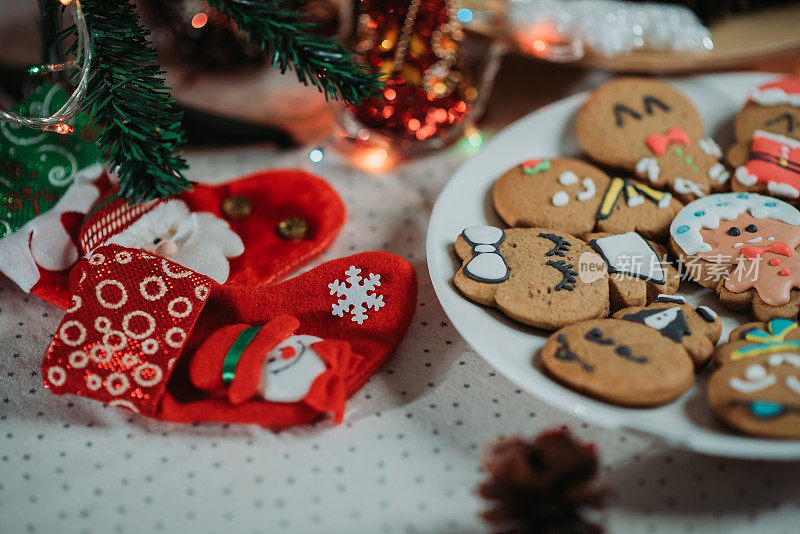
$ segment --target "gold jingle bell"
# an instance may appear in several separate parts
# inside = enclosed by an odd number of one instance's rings
[[[288,217],[288,218],[281,220],[278,226],[277,231],[281,238],[293,241],[298,241],[304,238],[307,232],[308,228],[307,222],[303,219],[299,217]]]
[[[221,208],[223,213],[226,218],[235,220],[246,217],[252,212],[253,208],[251,202],[247,197],[239,195],[233,195],[224,199]]]

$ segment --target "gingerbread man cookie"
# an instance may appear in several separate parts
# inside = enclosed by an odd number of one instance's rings
[[[670,249],[682,260],[687,276],[707,287],[715,289],[724,305],[743,312],[750,309],[753,317],[759,320],[767,320],[774,317],[797,317],[800,309],[800,256],[797,249],[800,245],[800,211],[784,201],[753,193],[728,193],[708,196],[690,203],[677,215],[670,228]]]
[[[493,201],[496,211],[510,227],[547,227],[582,237],[591,232],[622,233],[634,230],[646,238],[661,242],[665,241],[670,222],[683,205],[668,193],[657,190],[649,186],[619,178],[611,178],[598,168],[579,160],[566,158],[529,160],[508,170],[498,179],[493,188]]]
[[[565,327],[550,336],[541,351],[541,361],[547,372],[559,381],[580,392],[610,403],[638,407],[656,406],[673,400],[685,392],[693,383],[695,366],[709,359],[721,331],[721,322],[714,311],[704,307],[695,310],[680,297],[660,296],[651,306],[622,309],[613,318],[584,321]]]
[[[743,325],[731,332],[729,342],[719,347],[714,354],[714,360],[719,366],[710,379],[708,386],[708,394],[712,409],[718,418],[728,426],[743,433],[766,437],[800,439],[800,330],[796,321],[777,317],[768,321]]]
[[[737,116],[735,126],[736,143],[727,153],[728,161],[735,169],[732,187],[733,191],[751,191],[794,200],[800,198],[800,78],[787,77],[758,87],[750,95],[747,102]]]
[[[593,91],[578,113],[576,126],[578,141],[583,151],[598,162],[633,172],[638,179],[655,187],[669,190],[679,199],[685,202],[710,194],[728,190],[729,173],[720,161],[722,154],[718,145],[710,137],[703,137],[703,123],[699,112],[685,96],[668,84],[654,79],[625,77],[609,81]]]
[[[650,244],[636,233],[597,236],[587,243],[569,234],[543,228],[514,228],[506,230],[491,226],[472,226],[464,230],[455,242],[455,251],[463,263],[454,278],[454,284],[463,295],[476,302],[497,308],[512,319],[531,326],[552,330],[576,321],[607,316],[610,311],[624,306],[643,305],[653,300],[659,292],[674,293],[680,284],[677,272],[672,266],[662,263],[656,244]]]

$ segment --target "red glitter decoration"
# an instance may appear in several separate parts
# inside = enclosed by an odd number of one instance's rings
[[[384,74],[386,85],[379,96],[368,99],[350,110],[360,123],[367,128],[389,137],[405,146],[414,145],[434,139],[446,139],[457,129],[471,108],[476,93],[465,71],[461,55],[462,27],[454,15],[455,9],[451,3],[443,0],[393,0],[385,1],[367,0],[360,3],[357,50],[363,54],[365,62],[376,72]]]

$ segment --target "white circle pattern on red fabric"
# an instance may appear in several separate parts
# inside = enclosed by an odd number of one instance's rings
[[[140,292],[143,297],[148,300],[153,301],[159,300],[161,298],[167,293],[167,287],[163,280],[160,276],[151,276],[144,279],[139,285]],[[149,293],[147,290],[147,285],[153,283],[157,284],[159,288],[156,294]]]
[[[133,378],[136,383],[144,387],[150,387],[159,383],[163,377],[163,372],[159,366],[151,363],[145,363],[136,368],[133,373]],[[148,379],[142,376],[142,373],[148,371],[152,372],[153,376]]]
[[[176,361],[176,358],[171,358],[168,362],[168,369],[172,369],[173,366],[175,361]]]
[[[124,305],[128,301],[128,296],[124,286],[119,282],[115,280],[102,280],[96,287],[96,296],[99,303],[104,307],[110,309],[117,309]],[[111,303],[105,300],[102,296],[102,289],[107,285],[113,285],[117,287],[122,291],[122,295],[119,301],[115,303]]]
[[[165,340],[168,345],[174,348],[180,348],[184,342],[186,338],[186,332],[181,328],[177,327],[173,327],[168,330],[165,335]],[[176,341],[172,339],[177,333],[181,337],[180,341]]]
[[[71,320],[63,323],[59,331],[59,335],[63,343],[70,346],[78,346],[86,340],[87,333],[85,328],[82,323],[76,320]],[[74,327],[78,329],[80,333],[77,339],[70,339],[66,334],[71,327]]]
[[[66,380],[67,376],[66,371],[62,367],[58,366],[51,366],[47,372],[48,379],[50,383],[56,386],[60,386],[64,384]]]
[[[77,369],[83,368],[88,364],[89,358],[87,354],[83,351],[78,350],[73,352],[69,355],[68,359],[70,366]]]
[[[129,368],[139,363],[139,358],[132,354],[128,354],[124,356],[123,355],[122,361],[121,359],[123,365],[127,368]]]
[[[104,363],[110,360],[111,356],[113,355],[113,351],[109,347],[105,345],[95,345],[90,351],[90,355],[93,360],[98,363]],[[102,351],[104,356],[99,358],[98,353]]]
[[[195,287],[194,291],[196,298],[202,301],[205,301],[209,294],[209,290],[207,286],[203,285],[200,285]]]
[[[108,404],[111,406],[127,408],[135,413],[140,413],[140,410],[133,404],[129,401],[118,399],[109,402]]]
[[[132,257],[130,253],[126,251],[122,251],[115,254],[115,258],[118,263],[121,264],[125,264],[129,263],[132,259]]]
[[[124,316],[122,322],[123,331],[129,336],[134,339],[139,340],[146,338],[152,334],[156,327],[156,321],[149,313],[139,310],[128,313]],[[132,332],[129,328],[130,319],[136,316],[145,317],[148,321],[149,325],[146,331],[139,333]]]
[[[192,305],[190,301],[185,297],[180,296],[174,299],[170,302],[167,308],[168,313],[173,317],[178,318],[185,318],[191,313],[192,309]],[[187,308],[183,312],[177,311],[175,309],[176,304],[183,302]]]
[[[116,396],[123,394],[130,387],[130,382],[127,376],[122,373],[110,373],[106,378],[105,383],[106,389],[111,395]]]
[[[192,271],[188,270],[177,272],[171,271],[168,260],[162,260],[162,268],[167,275],[172,278],[184,278],[190,276],[192,273]]]
[[[146,354],[151,355],[157,352],[159,346],[157,340],[152,338],[149,338],[142,342],[142,351]]]
[[[76,295],[72,295],[71,299],[72,305],[71,307],[66,310],[66,313],[71,313],[76,311],[80,308],[82,304],[82,300],[80,296]]]
[[[116,330],[109,330],[104,334],[102,339],[103,343],[111,349],[116,350],[120,350],[124,348],[127,344],[127,339],[124,333],[120,331]],[[119,338],[116,344],[111,342],[113,336]]]
[[[108,332],[111,328],[111,320],[104,316],[98,316],[95,320],[94,324],[96,331],[103,333]]]
[[[152,338],[142,340],[142,351],[146,354],[155,354],[158,349],[158,341]]]
[[[101,265],[105,262],[105,258],[102,254],[98,253],[92,255],[89,259],[89,263],[96,266]]]
[[[97,391],[102,385],[102,380],[97,374],[91,374],[86,377],[86,385],[89,389],[93,391]]]

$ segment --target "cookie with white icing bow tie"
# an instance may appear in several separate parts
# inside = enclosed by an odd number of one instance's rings
[[[699,197],[728,190],[730,174],[720,160],[722,154],[720,148],[711,138],[703,137],[703,121],[696,108],[684,95],[667,83],[647,78],[624,77],[612,80],[600,86],[593,91],[578,113],[576,127],[579,144],[585,153],[598,162],[634,173],[639,180],[654,187],[667,189],[684,203]]]
[[[635,231],[648,239],[664,242],[670,222],[683,205],[669,194],[641,183],[616,177],[612,178],[596,167],[583,161],[567,158],[530,159],[508,170],[498,179],[493,188],[493,204],[501,218],[511,227],[545,227],[583,237],[592,232],[621,233]]]
[[[757,320],[767,320],[774,317],[796,318],[800,310],[800,211],[784,201],[753,193],[727,193],[708,196],[690,203],[677,215],[670,228],[670,249],[682,261],[684,274],[708,288],[715,289],[722,304],[736,310],[747,311]]]
[[[685,392],[692,384],[697,363],[707,361],[720,334],[721,323],[715,312],[703,306],[695,310],[680,297],[661,296],[651,306],[622,309],[613,318],[584,321],[565,327],[550,336],[541,351],[541,363],[549,374],[572,389],[614,404],[642,407],[659,405],[673,400]]]
[[[719,366],[708,383],[708,395],[714,413],[726,425],[740,432],[764,437],[800,439],[800,330],[797,321],[779,318],[768,321],[744,325],[731,332],[728,343],[720,346],[714,353],[714,358]]]
[[[678,272],[663,260],[654,245],[635,233],[596,236],[588,243],[566,233],[544,228],[514,228],[506,230],[491,226],[473,226],[465,229],[456,239],[455,250],[463,264],[454,277],[454,284],[463,295],[476,302],[497,308],[512,319],[531,326],[552,330],[577,321],[607,316],[613,310],[626,306],[646,305],[660,293],[675,293],[679,284]]]

